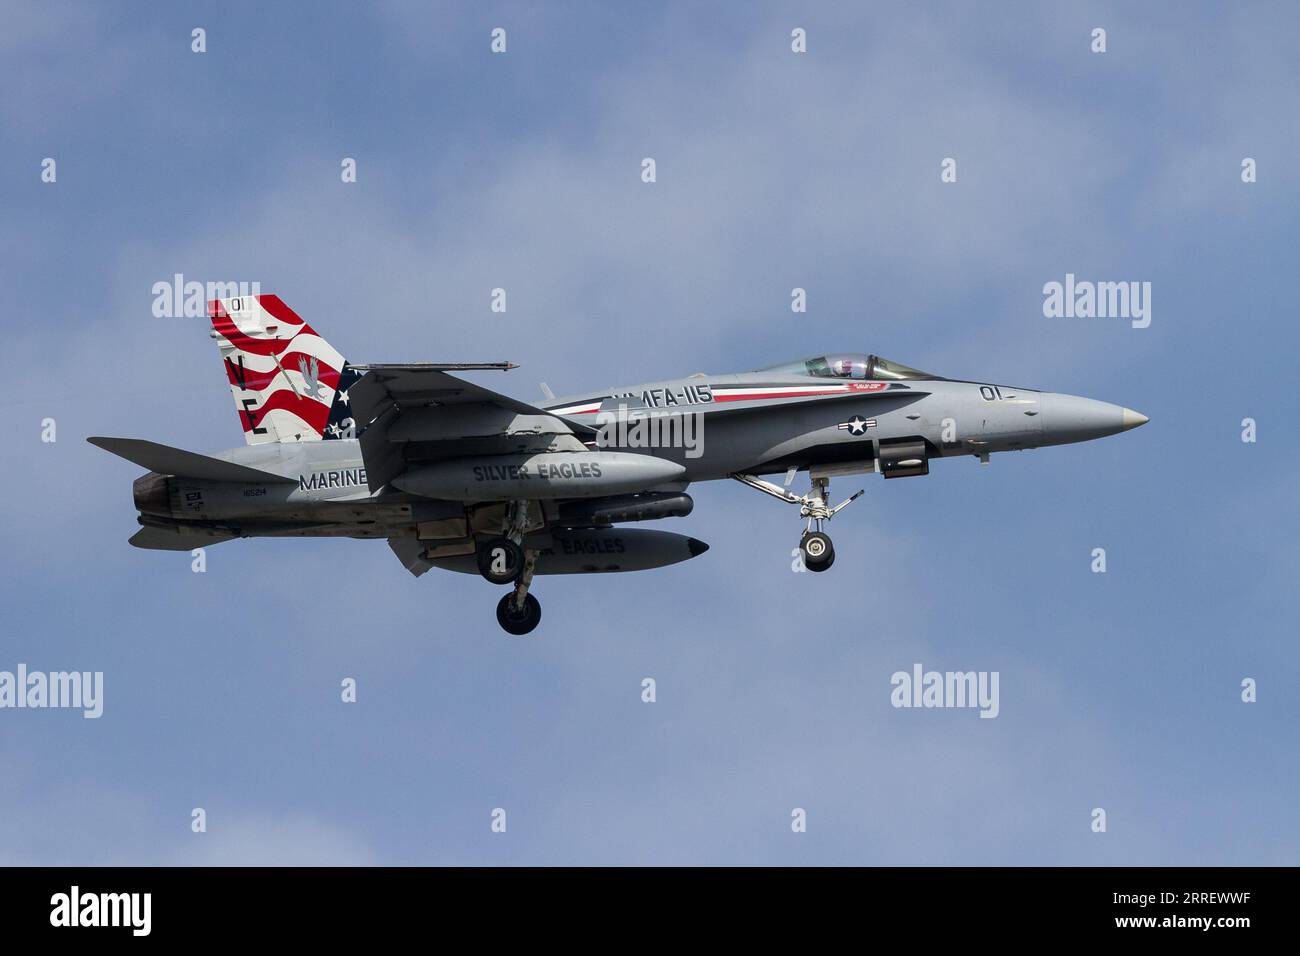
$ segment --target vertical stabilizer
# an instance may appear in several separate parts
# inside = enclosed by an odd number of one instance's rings
[[[217,342],[248,444],[309,441],[353,437],[354,425],[348,414],[348,390],[359,375],[348,367],[343,356],[276,295],[256,295],[212,300],[208,305],[213,337]]]

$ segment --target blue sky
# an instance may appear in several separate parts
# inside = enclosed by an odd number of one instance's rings
[[[1297,864],[1297,571],[1295,328],[1297,12],[1291,4],[920,5],[760,5],[450,4],[318,5],[310,15],[246,2],[129,8],[5,2],[0,47],[0,298],[11,376],[0,668],[104,670],[105,714],[0,710],[0,863],[784,863]],[[142,437],[211,452],[238,444],[241,432],[202,319],[154,319],[152,286],[179,272],[192,279],[256,281],[284,299],[352,360],[513,360],[523,367],[487,383],[532,401],[542,380],[562,394],[694,373],[742,370],[821,351],[873,351],[940,374],[1089,395],[1148,413],[1144,429],[1086,445],[936,464],[926,481],[838,480],[836,490],[868,493],[835,521],[836,568],[824,575],[790,573],[799,524],[790,509],[731,482],[694,486],[695,515],[663,524],[712,544],[693,562],[643,574],[538,580],[545,621],[528,640],[505,638],[492,617],[499,591],[464,575],[409,576],[380,543],[244,541],[209,549],[207,573],[191,574],[188,556],[132,550],[131,467],[83,443],[89,434]],[[891,708],[889,675],[912,666],[1000,671],[1001,716]],[[1152,282],[1152,326],[1042,316],[1042,285],[1065,277]],[[808,289],[808,314],[789,312],[792,287]],[[508,53],[489,53],[489,30],[508,30]],[[357,678],[359,703],[338,702],[344,676]],[[1239,701],[1242,677],[1259,680],[1259,702]],[[957,158],[958,183],[939,183],[939,162]],[[491,288],[508,289],[508,312],[489,312]],[[808,54],[789,52],[793,27],[808,30]],[[191,807],[208,811],[208,833],[190,833]],[[341,158],[357,159],[358,183],[340,183]],[[508,810],[508,833],[489,832],[492,808]],[[642,157],[657,159],[658,183],[640,182]],[[791,808],[807,809],[808,833],[791,833]],[[1240,442],[1242,418],[1258,420],[1258,443]],[[193,27],[206,28],[208,53],[189,51]],[[1094,547],[1107,549],[1107,574],[1089,572]],[[1240,182],[1245,156],[1258,160],[1258,183]],[[1088,50],[1096,26],[1108,29],[1106,54]],[[57,159],[57,183],[40,182],[42,158]],[[1092,808],[1107,809],[1107,833],[1090,832]],[[645,676],[657,679],[658,702],[640,702]],[[57,420],[58,442],[39,441],[45,417]]]

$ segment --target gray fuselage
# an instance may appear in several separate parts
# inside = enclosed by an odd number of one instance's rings
[[[688,483],[805,469],[824,474],[882,471],[889,476],[926,473],[913,463],[960,455],[977,456],[1088,440],[1121,432],[1146,421],[1145,417],[1119,406],[1069,395],[999,385],[933,378],[857,381],[764,371],[737,374],[700,376],[587,393],[548,402],[545,412],[601,434],[588,448],[653,456],[679,464],[685,472],[658,491],[682,491]],[[458,500],[441,500],[385,487],[369,490],[359,440],[258,444],[226,452],[216,457],[288,477],[293,483],[233,483],[174,478],[164,487],[137,488],[137,507],[154,520],[214,526],[231,536],[281,535],[383,537],[418,534],[420,525],[465,517],[472,506]],[[543,505],[544,526],[563,525],[557,501]]]

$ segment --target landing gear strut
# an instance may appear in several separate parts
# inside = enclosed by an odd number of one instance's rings
[[[834,563],[835,553],[830,537],[822,530],[824,522],[828,522],[837,513],[864,493],[861,489],[832,509],[826,505],[830,478],[823,475],[813,475],[809,494],[797,495],[782,487],[749,474],[737,473],[730,476],[735,480],[786,502],[800,506],[800,516],[806,519],[806,526],[800,541],[804,565],[810,571],[819,572],[827,570]],[[786,484],[793,480],[794,469],[791,469]]]
[[[507,632],[514,635],[523,635],[532,631],[540,621],[541,613],[540,601],[529,592],[536,561],[536,551],[526,550],[521,570],[514,590],[504,596],[498,604],[496,613],[499,624]]]
[[[536,628],[541,616],[540,601],[529,592],[536,564],[537,552],[523,546],[524,533],[528,530],[530,502],[526,500],[514,500],[508,504],[501,534],[481,540],[476,550],[476,562],[480,574],[491,583],[501,585],[513,584],[514,588],[499,601],[496,611],[497,620],[501,627],[510,634],[524,635]]]

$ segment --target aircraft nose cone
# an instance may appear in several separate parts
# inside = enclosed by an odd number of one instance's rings
[[[1061,444],[1085,441],[1108,436],[1137,427],[1147,421],[1147,417],[1121,406],[1069,394],[1052,394],[1043,404],[1043,444]]]
[[[1127,430],[1138,427],[1147,423],[1149,419],[1146,415],[1127,408],[1122,409],[1122,426],[1123,430]]]

